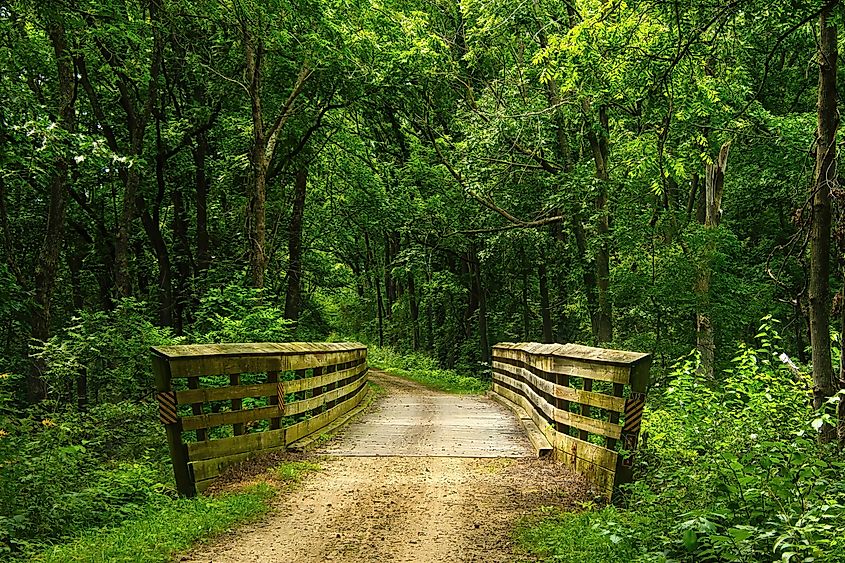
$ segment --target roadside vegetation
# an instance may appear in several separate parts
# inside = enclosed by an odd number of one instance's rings
[[[782,343],[769,320],[760,331],[757,348],[743,347],[721,375],[718,386],[702,377],[697,357],[684,359],[656,381],[650,395],[644,420],[644,444],[637,454],[637,481],[627,488],[624,509],[588,507],[581,513],[543,513],[525,521],[517,537],[525,548],[552,561],[592,563],[637,562],[757,562],[766,561],[832,563],[845,561],[845,459],[834,445],[818,443],[818,430],[829,415],[815,411],[811,405],[811,379],[805,374],[792,370],[779,359]]]
[[[488,390],[490,386],[489,379],[483,379],[478,375],[463,375],[452,369],[444,369],[438,366],[437,362],[430,356],[422,353],[409,351],[401,352],[389,347],[369,345],[368,350],[368,361],[371,366],[422,384],[433,389],[458,394],[481,394]]]

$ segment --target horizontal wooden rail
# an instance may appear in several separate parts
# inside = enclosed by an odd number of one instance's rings
[[[555,456],[586,476],[608,499],[612,498],[620,485],[632,479],[632,461],[637,442],[651,363],[650,355],[569,344],[503,343],[493,347],[493,391],[525,410],[553,446]],[[620,455],[616,446],[621,442],[626,455]]]
[[[321,343],[299,342],[173,346],[152,348],[160,418],[165,427],[178,490],[182,495],[191,496],[206,489],[229,466],[263,452],[282,449],[318,431],[359,404],[367,392],[367,349],[359,343]]]

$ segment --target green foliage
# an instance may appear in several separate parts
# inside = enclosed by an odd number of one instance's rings
[[[481,394],[489,388],[489,383],[476,377],[460,375],[453,370],[448,370],[439,368],[436,361],[429,356],[419,353],[399,353],[387,347],[372,346],[368,346],[368,361],[371,366],[388,372],[392,374],[407,378],[437,390],[460,394]]]
[[[181,499],[149,506],[143,513],[134,518],[118,523],[115,527],[90,532],[71,542],[45,551],[33,558],[33,561],[47,563],[94,562],[125,562],[160,563],[169,561],[175,552],[186,550],[195,542],[230,529],[233,525],[254,519],[269,510],[269,501],[274,495],[274,489],[266,484],[258,484],[242,492],[210,498]]]
[[[651,393],[643,425],[648,442],[637,454],[637,480],[627,489],[627,510],[616,512],[609,509],[585,515],[567,515],[546,519],[523,534],[526,545],[561,559],[565,550],[583,545],[570,537],[581,529],[585,550],[597,541],[612,554],[608,560],[702,562],[746,561],[837,562],[845,559],[845,537],[840,533],[845,522],[845,461],[838,452],[818,444],[811,423],[817,417],[809,406],[808,379],[794,375],[777,357],[781,344],[771,319],[766,319],[758,335],[759,348],[743,347],[724,374],[718,388],[700,378],[696,357],[689,357],[676,365],[665,384]],[[585,521],[591,524],[591,531],[582,532]]]
[[[285,342],[290,340],[293,333],[292,322],[284,318],[284,311],[275,305],[280,299],[262,290],[242,287],[238,285],[227,285],[221,288],[212,288],[203,296],[196,313],[196,320],[191,330],[192,341],[201,343],[250,342]]]
[[[307,461],[292,461],[288,462],[284,462],[271,470],[274,478],[285,484],[290,485],[300,482],[308,473],[320,471],[321,467],[318,463]]]
[[[522,547],[531,553],[551,561],[563,563],[628,563],[635,560],[639,552],[635,543],[625,535],[625,529],[628,524],[626,515],[620,513],[612,507],[573,513],[565,512],[550,507],[542,509],[536,514],[523,520],[517,531],[517,540]]]
[[[126,402],[95,407],[85,415],[73,413],[40,418],[33,411],[30,417],[3,420],[0,442],[0,549],[14,553],[27,552],[39,546],[68,538],[80,532],[136,516],[148,507],[169,500],[174,494],[161,427],[156,420],[154,407],[147,403],[138,405]]]
[[[90,396],[97,401],[119,401],[125,399],[137,399],[144,396],[153,389],[153,379],[149,364],[149,347],[175,344],[180,341],[169,328],[156,326],[149,317],[150,311],[148,304],[132,299],[126,299],[119,302],[113,311],[80,311],[79,316],[72,318],[70,324],[50,338],[38,351],[38,355],[46,362],[47,371],[44,376],[51,388],[51,397],[63,408],[73,402],[77,378],[84,374],[87,379]]]

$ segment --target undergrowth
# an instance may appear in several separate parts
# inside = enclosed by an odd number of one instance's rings
[[[289,485],[299,483],[306,474],[321,470],[321,466],[317,463],[305,460],[307,461],[299,461],[283,462],[272,470],[273,477],[284,484]]]
[[[697,358],[689,357],[676,365],[664,387],[652,390],[642,428],[649,438],[637,455],[637,481],[626,489],[627,510],[609,508],[577,514],[545,513],[523,525],[518,537],[525,548],[552,561],[612,562],[616,561],[705,563],[778,561],[786,563],[842,563],[845,559],[845,459],[841,453],[818,443],[815,432],[826,413],[815,413],[809,406],[811,383],[806,375],[796,375],[779,360],[779,338],[767,318],[757,348],[742,347],[729,369],[722,371],[716,383],[704,381],[698,373]]]
[[[398,352],[388,347],[382,347],[371,345],[368,348],[368,362],[371,366],[422,384],[433,389],[456,394],[481,394],[489,389],[490,383],[477,377],[461,375],[455,371],[439,368],[435,359],[422,353],[406,352]]]
[[[90,531],[71,542],[48,550],[37,556],[32,560],[42,563],[88,562],[92,563],[119,562],[157,563],[168,561],[174,553],[188,549],[196,542],[228,530],[234,525],[251,520],[269,511],[269,501],[275,493],[275,488],[263,482],[239,493],[228,494],[217,497],[199,497],[192,499],[179,499],[153,504],[140,516],[122,523],[113,528]]]

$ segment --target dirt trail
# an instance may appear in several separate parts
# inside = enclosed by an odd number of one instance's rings
[[[517,423],[486,398],[449,396],[385,374],[374,374],[373,378],[388,388],[388,396],[325,449],[320,472],[312,473],[294,492],[283,495],[274,511],[265,519],[180,559],[192,562],[373,562],[377,561],[434,562],[511,562],[525,559],[515,552],[511,537],[516,519],[542,505],[565,506],[580,500],[569,493],[581,487],[578,478],[553,463],[526,457],[531,451],[510,430]],[[469,427],[477,416],[488,419],[506,437]],[[458,458],[440,448],[443,438],[450,440]],[[493,458],[498,435],[505,453]],[[405,414],[390,425],[396,409]],[[382,444],[376,436],[385,430]],[[386,454],[393,447],[399,455]]]

